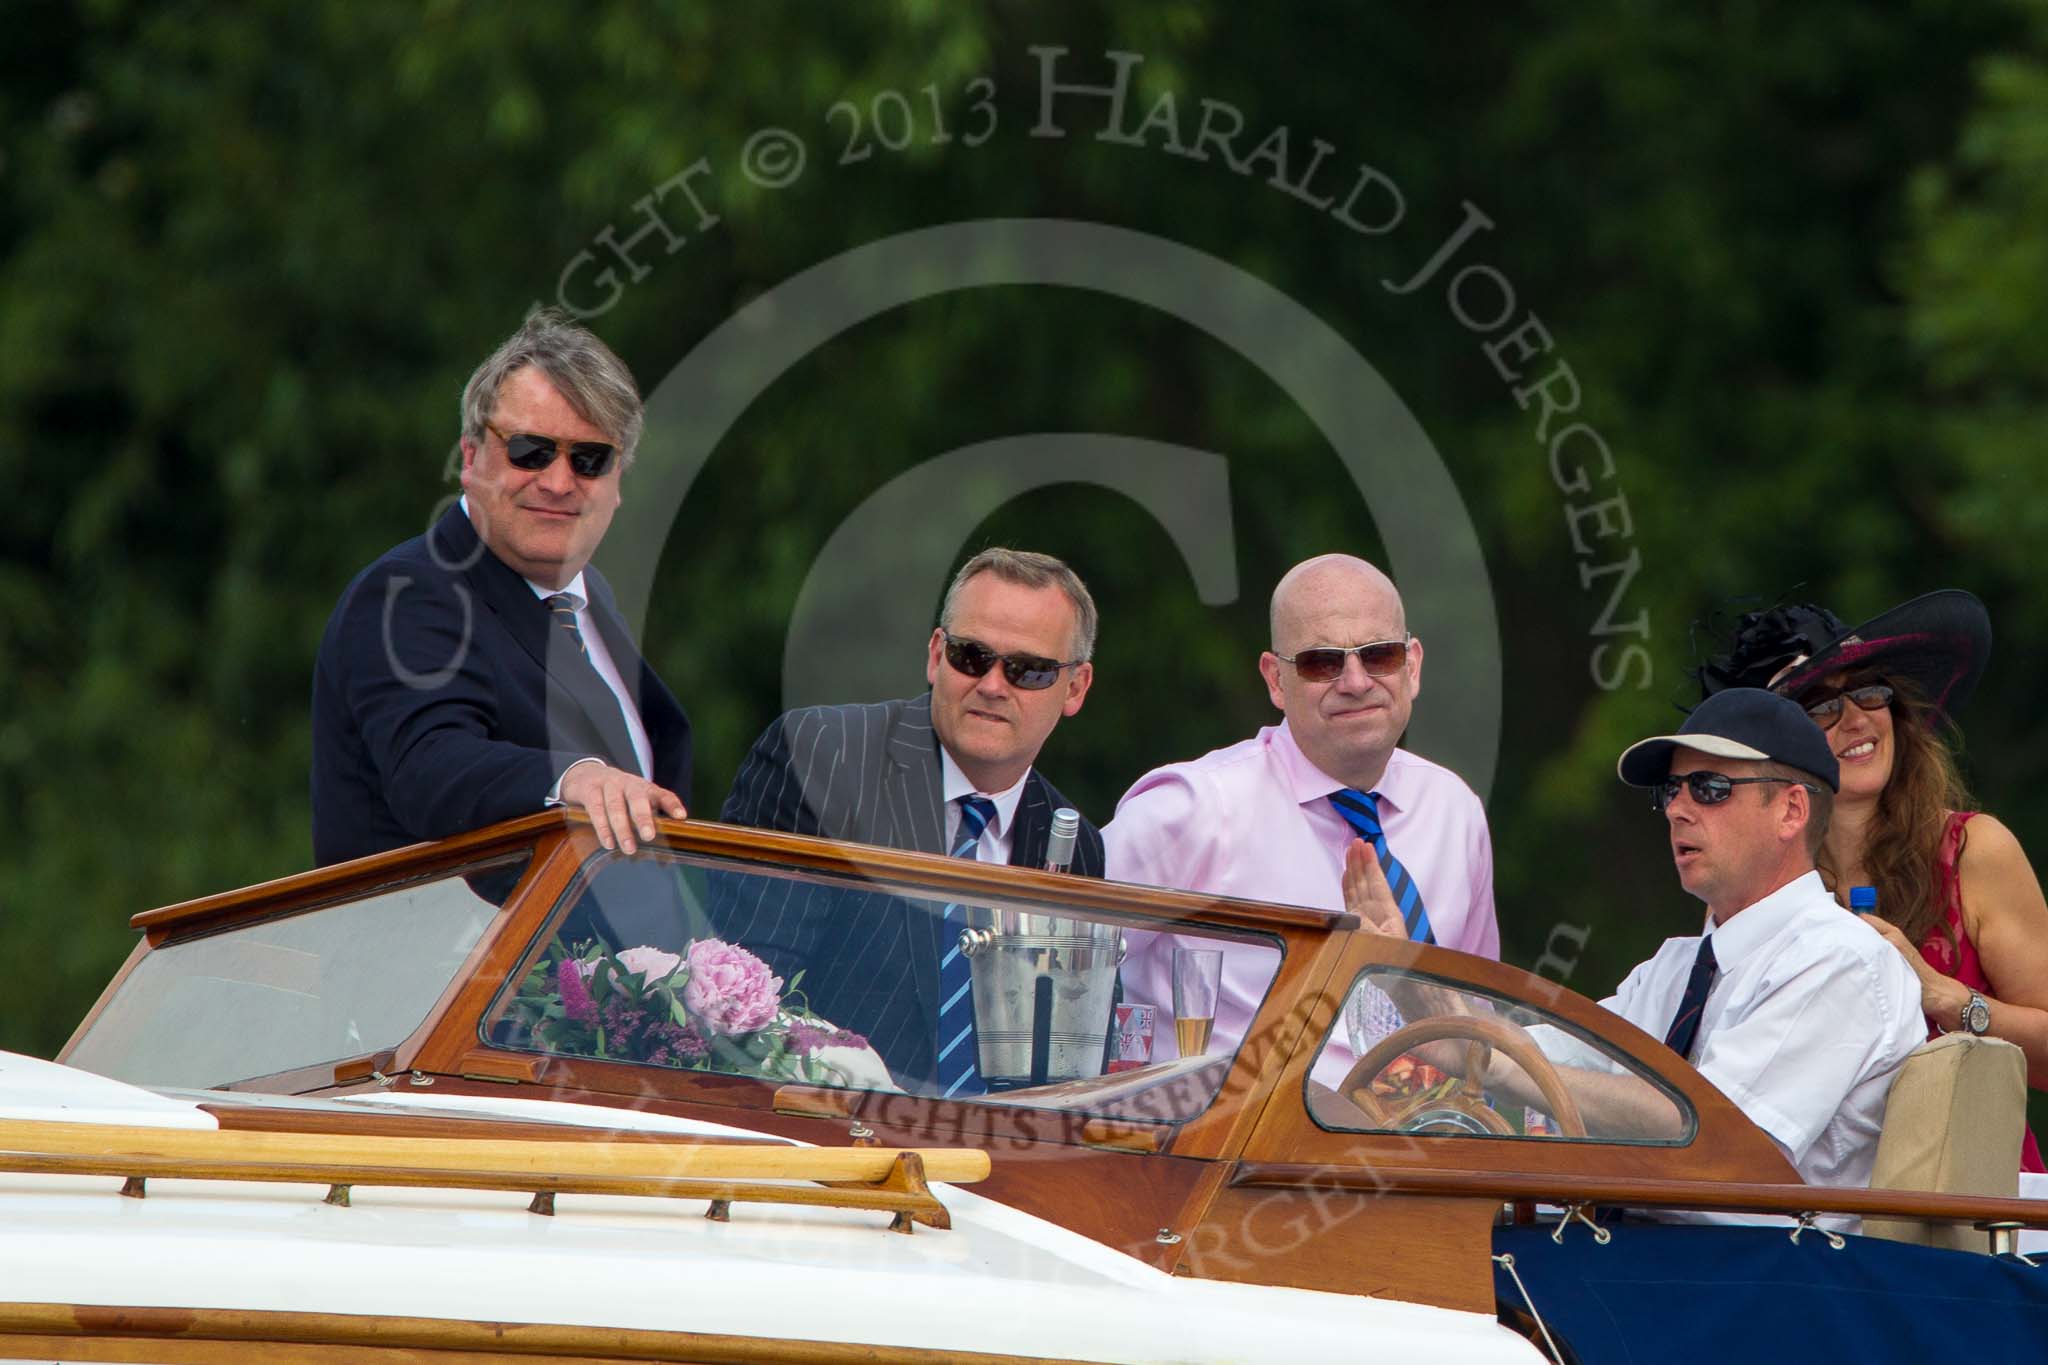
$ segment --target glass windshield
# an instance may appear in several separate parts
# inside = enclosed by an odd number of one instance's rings
[[[665,853],[645,853],[631,860],[606,857],[567,896],[484,1022],[486,1042],[516,1050],[748,1076],[770,1081],[933,1096],[1138,1118],[1183,1119],[1205,1109],[1221,1083],[1249,1017],[1269,988],[1281,958],[1276,942],[1205,928],[1195,933],[1141,931],[1078,908],[970,897],[953,900],[873,881]],[[1175,963],[1209,983],[1227,966],[1251,1004],[1219,1018],[1214,989],[1184,991],[1175,1019]]]
[[[1621,1052],[1529,1004],[1391,966],[1375,965],[1360,973],[1310,1075],[1308,1102],[1320,1125],[1342,1131],[1533,1138],[1681,1146],[1692,1139],[1697,1122],[1690,1104]]]
[[[458,874],[383,890],[358,900],[323,906],[162,944],[141,959],[66,1059],[72,1065],[132,1083],[203,1089],[320,1063],[350,1059],[393,1047],[417,1029],[458,972],[525,868],[528,854],[463,868]]]

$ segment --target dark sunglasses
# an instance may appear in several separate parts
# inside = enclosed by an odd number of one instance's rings
[[[978,678],[986,675],[998,662],[1002,665],[1004,676],[1011,685],[1023,690],[1042,690],[1054,684],[1063,669],[1085,662],[1081,660],[1060,661],[1023,653],[999,654],[981,643],[942,632],[944,639],[944,658],[953,669],[969,676]]]
[[[488,423],[486,429],[500,438],[506,449],[508,461],[517,468],[532,471],[545,470],[558,456],[561,444],[555,438],[526,433],[507,435]],[[616,451],[612,444],[601,442],[580,441],[567,443],[570,468],[579,478],[598,478],[604,476],[611,467]]]
[[[1334,680],[1343,672],[1347,657],[1355,653],[1369,676],[1386,676],[1397,672],[1406,664],[1411,636],[1399,639],[1377,641],[1354,647],[1317,647],[1303,650],[1294,656],[1276,656],[1294,666],[1299,676],[1306,682],[1324,682]]]
[[[1804,787],[1812,793],[1818,790],[1813,784],[1779,777],[1756,777],[1734,778],[1717,772],[1696,770],[1680,776],[1668,776],[1651,788],[1653,808],[1661,813],[1676,797],[1681,787],[1688,790],[1694,802],[1702,806],[1717,805],[1729,800],[1736,786],[1761,783],[1782,783]]]
[[[1863,711],[1875,711],[1889,707],[1894,697],[1894,689],[1884,684],[1869,684],[1840,692],[1823,700],[1807,705],[1806,712],[1812,720],[1824,730],[1832,730],[1844,714],[1844,700],[1850,701]]]

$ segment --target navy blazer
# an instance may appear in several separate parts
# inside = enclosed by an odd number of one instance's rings
[[[385,553],[350,584],[329,618],[314,678],[312,790],[314,861],[323,865],[452,835],[539,810],[566,766],[591,755],[631,772],[639,771],[617,702],[523,578],[489,551],[458,504],[428,532]],[[601,574],[585,569],[590,614],[637,705],[650,745],[654,781],[689,802],[692,728],[685,711],[638,653]]]
[[[939,902],[914,902],[881,893],[748,878],[742,895],[714,897],[714,921],[721,934],[764,957],[785,980],[804,970],[803,990],[814,1010],[840,1026],[866,1035],[899,1080],[914,1090],[935,1076],[939,962],[946,930]],[[936,854],[945,854],[941,766],[928,695],[908,700],[802,709],[780,716],[755,742],[736,777],[720,818],[731,823]],[[1020,794],[1012,840],[1012,866],[1043,866],[1054,809],[1071,804],[1034,769]],[[1100,878],[1105,868],[1102,835],[1084,818],[1077,837],[1071,872]]]

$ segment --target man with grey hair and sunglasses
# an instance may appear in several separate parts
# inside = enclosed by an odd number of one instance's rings
[[[344,590],[321,643],[313,690],[313,836],[316,862],[323,865],[453,835],[559,804],[587,811],[602,845],[629,853],[655,835],[656,816],[683,817],[691,779],[691,727],[683,708],[641,657],[602,575],[588,564],[620,504],[622,472],[631,465],[645,416],[631,373],[601,340],[557,310],[538,309],[470,376],[461,401],[462,498],[429,531],[383,554]]]
[[[1387,575],[1360,558],[1328,553],[1294,566],[1275,587],[1270,606],[1270,649],[1259,656],[1259,672],[1281,721],[1245,741],[1149,772],[1127,791],[1105,833],[1110,879],[1342,911],[1345,851],[1360,838],[1375,850],[1397,895],[1410,938],[1493,958],[1499,954],[1489,830],[1478,797],[1456,774],[1399,746],[1421,683],[1423,644],[1408,632],[1401,596]],[[1225,951],[1214,1028],[1218,1037],[1240,1043],[1278,963],[1273,951],[1243,945]],[[1134,933],[1123,973],[1126,997],[1166,1007],[1172,998],[1172,936]],[[1352,1006],[1382,1017],[1359,1021],[1368,1032],[1384,1033],[1397,1019],[1375,991]],[[1330,1048],[1317,1076],[1341,1077],[1349,1050]]]
[[[1018,866],[1045,866],[1054,811],[1070,803],[1034,766],[1057,722],[1080,711],[1090,686],[1097,614],[1090,592],[1069,566],[1049,555],[993,547],[968,559],[951,583],[926,649],[927,693],[908,699],[798,709],[780,716],[758,737],[736,777],[720,818],[731,823]],[[754,903],[718,915],[718,931],[764,957],[786,980],[805,970],[804,991],[819,1014],[866,1036],[899,1079],[952,1097],[981,1093],[968,999],[948,971],[965,980],[966,963],[941,959],[948,932],[932,915],[887,896],[791,882]],[[1098,878],[1103,872],[1102,835],[1082,819],[1068,870]]]

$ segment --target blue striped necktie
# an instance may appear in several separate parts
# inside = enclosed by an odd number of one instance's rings
[[[970,964],[958,945],[959,929],[966,923],[961,905],[949,903],[943,916],[949,941],[940,966],[939,1050],[937,1056],[935,1080],[942,1096],[985,1094],[986,1086],[978,1071],[978,1048],[975,1036]],[[995,807],[988,798],[970,795],[959,798],[960,822],[951,856],[975,859],[982,834],[995,815]]]
[[[1377,793],[1347,788],[1331,795],[1329,800],[1359,836],[1372,846],[1384,871],[1385,877],[1402,914],[1411,941],[1429,944],[1436,942],[1417,884],[1389,847],[1379,816]]]

